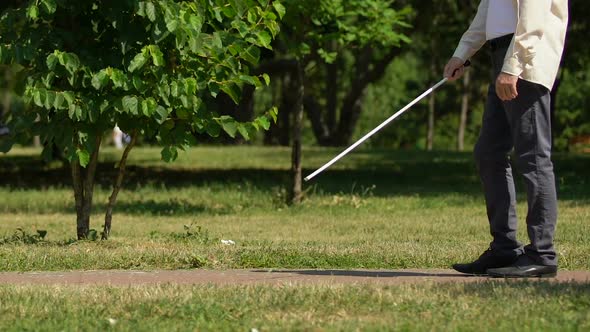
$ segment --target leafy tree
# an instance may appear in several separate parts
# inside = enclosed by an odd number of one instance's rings
[[[48,146],[56,145],[70,161],[77,217],[77,235],[81,240],[89,234],[95,175],[102,138],[116,124],[132,137],[119,162],[119,171],[107,207],[102,238],[108,238],[111,228],[112,212],[124,175],[126,160],[139,136],[155,137],[163,147],[162,158],[170,162],[177,157],[179,151],[197,143],[194,135],[204,133],[217,137],[223,130],[232,137],[239,134],[245,138],[258,129],[268,129],[276,113],[274,109],[251,122],[241,123],[228,116],[222,116],[210,111],[208,106],[218,94],[226,94],[238,103],[242,87],[249,85],[259,87],[269,83],[268,75],[252,75],[249,68],[258,64],[261,48],[271,48],[271,41],[279,31],[278,21],[286,12],[279,1],[261,0],[207,0],[185,1],[159,0],[33,0],[13,2],[0,16],[0,63],[14,65],[27,77],[19,91],[30,108],[9,114],[8,121],[14,134],[2,150],[7,151],[14,142],[24,141],[37,134]],[[43,155],[50,158],[50,149],[44,149]]]
[[[362,103],[367,86],[381,77],[385,67],[392,59],[400,53],[399,45],[410,40],[400,31],[407,26],[405,20],[410,12],[408,8],[396,9],[392,0],[284,0],[287,11],[282,27],[282,32],[275,44],[275,60],[264,64],[261,70],[289,77],[287,86],[283,88],[283,99],[291,105],[290,110],[281,109],[292,114],[292,140],[293,150],[292,159],[293,179],[292,202],[298,202],[301,198],[301,134],[304,110],[311,122],[315,137],[321,145],[344,145],[349,143],[362,109]]]

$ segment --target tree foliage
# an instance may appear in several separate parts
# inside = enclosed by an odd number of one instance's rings
[[[260,0],[199,0],[195,1],[145,0],[33,0],[18,3],[3,12],[0,18],[0,63],[17,66],[26,79],[19,90],[29,107],[20,112],[13,112],[7,117],[15,135],[3,148],[5,152],[14,142],[23,141],[37,134],[46,143],[45,156],[49,158],[51,146],[56,146],[72,164],[77,207],[89,213],[92,196],[94,172],[102,136],[116,124],[135,138],[139,135],[156,138],[163,147],[162,158],[169,161],[177,157],[178,151],[196,143],[195,135],[202,133],[217,137],[223,130],[232,137],[239,134],[247,139],[253,131],[268,128],[276,115],[275,109],[249,123],[241,123],[228,116],[222,116],[210,111],[208,105],[222,92],[238,102],[244,85],[259,87],[270,83],[267,74],[251,75],[250,68],[258,63],[262,48],[271,48],[271,41],[279,32],[278,20],[286,13],[280,1]],[[87,168],[86,178],[80,176],[79,165]]]
[[[261,48],[270,48],[271,39],[279,32],[277,18],[285,12],[279,2],[265,1],[91,1],[39,0],[5,12],[0,21],[0,60],[4,63],[19,63],[28,78],[23,88],[25,101],[36,106],[21,114],[14,114],[12,120],[20,133],[40,135],[45,142],[54,143],[64,151],[69,160],[78,160],[84,167],[88,162],[97,136],[117,124],[126,132],[140,131],[147,136],[156,136],[165,147],[162,154],[165,160],[173,160],[177,154],[176,148],[184,148],[195,143],[193,133],[206,133],[216,137],[222,129],[233,137],[238,133],[248,138],[251,132],[270,125],[269,117],[264,116],[250,123],[238,123],[227,117],[219,117],[207,111],[207,102],[224,92],[237,102],[244,84],[260,86],[268,82],[268,76],[250,76],[248,68],[258,62]]]

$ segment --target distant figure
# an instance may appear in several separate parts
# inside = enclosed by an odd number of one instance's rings
[[[491,50],[494,80],[489,88],[480,136],[475,147],[475,155],[481,180],[483,184],[491,233],[493,239],[488,250],[472,263],[452,265],[454,269],[462,273],[500,277],[552,277],[556,275],[558,262],[553,242],[557,219],[557,202],[555,180],[551,155],[550,93],[557,75],[563,50],[568,21],[568,0],[482,0],[474,20],[463,36],[453,56],[445,67],[444,74],[450,80],[457,80],[464,72],[463,64],[470,58],[487,42]],[[526,183],[528,202],[527,228],[530,244],[524,246],[516,239],[517,225],[515,188],[509,154],[513,149],[515,165],[523,175]]]
[[[117,149],[123,149],[124,147],[124,141],[123,143],[124,138],[124,134],[117,125],[115,127],[113,130],[113,138],[114,144]]]

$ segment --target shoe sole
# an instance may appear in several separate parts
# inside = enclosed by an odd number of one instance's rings
[[[492,274],[488,274],[490,277],[495,278],[518,279],[516,278],[553,278],[557,277],[557,273],[548,273],[546,274],[530,275],[526,276],[512,275]]]
[[[488,273],[479,273],[469,272],[461,271],[457,269],[453,268],[455,271],[463,274],[469,276],[488,276]]]

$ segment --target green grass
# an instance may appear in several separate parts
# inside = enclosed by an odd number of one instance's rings
[[[289,149],[280,148],[236,147],[200,147],[182,155],[176,164],[162,164],[156,148],[140,148],[132,152],[128,177],[115,211],[112,238],[108,241],[74,241],[75,218],[68,170],[55,163],[44,166],[33,149],[17,149],[0,158],[0,257],[0,271],[87,270],[96,269],[299,268],[354,269],[446,268],[454,262],[471,260],[487,247],[490,240],[480,186],[470,153],[431,153],[378,150],[356,152],[307,186],[304,204],[292,207],[285,204],[289,182]],[[356,330],[539,331],[577,331],[590,329],[590,291],[588,283],[498,282],[490,281],[471,284],[423,284],[391,286],[366,285],[328,286],[192,286],[168,285],[125,287],[85,286],[0,286],[0,330],[118,330],[123,331],[180,330],[264,331],[273,330]],[[557,155],[556,164],[560,201],[560,214],[556,242],[562,269],[590,269],[590,185],[590,157],[582,155]],[[119,150],[106,149],[101,156],[92,226],[99,229]],[[303,156],[307,174],[337,153],[339,149],[308,149]],[[11,236],[19,227],[32,236],[36,230],[47,230],[46,240],[33,244]],[[521,221],[518,238],[526,240],[525,224]],[[519,218],[524,219],[526,204],[518,204]],[[235,240],[235,246],[221,245],[220,239]],[[519,183],[519,196],[524,199],[524,191]],[[37,238],[25,236],[25,240],[35,242]]]
[[[320,331],[390,330],[397,331],[582,331],[590,329],[590,286],[586,284],[567,283],[517,282],[499,283],[491,281],[471,284],[434,284],[387,286],[241,286],[177,286],[169,285],[128,287],[0,286],[0,330],[7,331],[105,330],[128,331],[190,331],[199,330],[222,331],[249,331],[254,328],[260,331]]]
[[[490,240],[482,195],[470,154],[373,151],[355,153],[307,187],[306,198],[302,206],[290,207],[284,203],[289,182],[289,150],[281,148],[236,147],[205,147],[191,150],[175,164],[161,163],[157,148],[140,148],[133,152],[129,176],[116,208],[111,241],[103,242],[70,242],[75,233],[75,219],[68,172],[55,164],[45,166],[35,157],[38,150],[18,149],[0,159],[0,174],[5,180],[0,189],[0,238],[7,238],[19,227],[32,234],[38,229],[48,230],[47,241],[33,245],[14,241],[0,246],[0,270],[11,271],[103,269],[254,268],[445,268],[454,262],[472,259],[485,249]],[[556,166],[560,183],[560,217],[556,241],[562,269],[590,269],[590,244],[590,212],[588,187],[590,158],[583,156],[558,156]],[[103,153],[92,227],[99,229],[111,179],[114,173],[113,164],[118,151],[108,149]],[[332,157],[337,149],[313,149],[305,152],[305,166],[311,170]],[[521,221],[519,239],[526,241],[525,224]],[[236,246],[223,246],[220,239],[234,239]],[[522,221],[527,207],[522,202],[518,208]],[[192,225],[192,235],[188,235],[183,225]],[[202,233],[194,233],[199,226]]]

